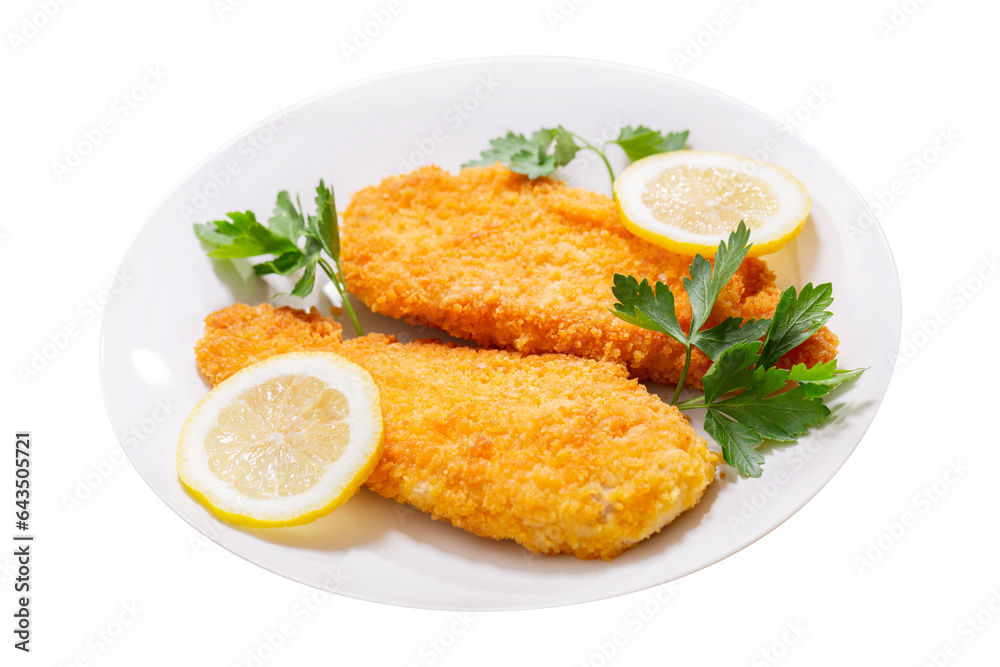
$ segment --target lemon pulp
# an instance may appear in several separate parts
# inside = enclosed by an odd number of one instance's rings
[[[327,387],[316,377],[299,375],[272,379],[250,389],[220,411],[218,423],[206,436],[205,447],[212,474],[252,499],[296,495],[312,487],[343,452],[349,440],[348,400],[340,391]]]
[[[752,178],[732,169],[717,167],[699,167],[683,165],[665,170],[657,177],[647,183],[642,194],[642,200],[659,222],[686,230],[695,234],[725,234],[735,229],[742,219],[751,231],[758,228],[778,211],[779,204],[771,187],[761,180]]]

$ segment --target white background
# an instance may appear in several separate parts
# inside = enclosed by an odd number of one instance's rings
[[[374,664],[378,665],[647,664],[652,661],[689,665],[996,664],[1000,646],[1000,547],[994,488],[1000,442],[988,421],[995,411],[997,268],[997,166],[1000,53],[995,34],[1000,6],[987,2],[720,0],[711,3],[510,0],[488,4],[456,0],[402,0],[387,26],[348,58],[343,48],[389,0],[337,3],[307,1],[44,2],[8,0],[0,13],[2,106],[0,257],[8,306],[3,316],[2,437],[0,540],[12,530],[12,435],[19,428],[34,432],[33,652],[13,650],[13,559],[7,546],[0,549],[0,609],[3,664],[238,665]],[[255,567],[203,539],[161,503],[126,461],[106,416],[98,381],[98,322],[90,302],[109,282],[131,240],[155,205],[197,162],[238,133],[281,108],[348,82],[422,63],[507,54],[549,54],[606,59],[682,76],[734,96],[779,119],[791,113],[799,132],[840,168],[879,211],[903,284],[903,347],[892,384],[875,422],[849,462],[818,496],[785,524],[741,553],[664,588],[563,609],[466,615],[399,608],[321,594]],[[17,369],[70,322],[80,329],[37,377],[22,378]],[[69,174],[52,167],[108,116],[113,131]],[[112,110],[117,98],[142,82],[148,67],[161,72],[159,81],[125,118]],[[95,471],[87,498],[68,507],[72,497]]]

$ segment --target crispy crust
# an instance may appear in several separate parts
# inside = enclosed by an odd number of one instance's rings
[[[556,354],[525,356],[516,352],[459,347],[426,340],[403,345],[390,336],[373,334],[339,343],[339,332],[300,311],[236,305],[206,318],[206,333],[197,346],[199,367],[215,383],[252,361],[295,349],[330,349],[365,367],[379,386],[383,411],[385,454],[366,485],[379,494],[406,503],[480,536],[514,540],[535,552],[571,553],[580,558],[612,558],[658,530],[699,501],[721,460],[675,408],[650,395],[621,365]]]
[[[683,326],[689,326],[691,310],[682,282],[692,258],[672,254],[629,233],[619,222],[611,199],[546,178],[534,180],[497,166],[465,169],[455,176],[434,166],[390,178],[356,193],[343,217],[341,263],[348,289],[375,311],[419,325],[427,324],[484,346],[514,349],[526,353],[559,352],[625,364],[635,377],[676,384],[683,366],[684,348],[668,337],[627,324],[611,314],[613,274],[619,273],[666,282],[677,296],[675,309]],[[766,317],[772,314],[780,293],[767,266],[759,259],[747,259],[720,295],[707,326],[714,325],[726,317]],[[825,328],[778,365],[786,366],[793,359],[810,364],[835,358],[838,338]],[[711,360],[696,350],[687,379],[697,387]]]
[[[198,368],[215,386],[243,368],[274,355],[298,351],[335,350],[341,342],[341,325],[323,316],[313,307],[310,312],[284,307],[276,309],[268,304],[253,306],[237,304],[212,313],[205,318],[206,332],[194,347]]]

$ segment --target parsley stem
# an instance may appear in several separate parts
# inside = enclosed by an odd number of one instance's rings
[[[320,257],[318,262],[333,283],[341,297],[342,302],[350,317],[357,335],[361,336],[365,335],[354,310],[347,296],[346,287],[341,280],[339,272],[339,264],[337,264],[338,270],[336,274],[326,260]]]
[[[581,136],[575,133],[571,133],[573,137],[581,141],[585,147],[597,153],[603,162],[609,174],[609,176],[613,184],[615,177],[613,170],[603,151],[593,145]]]
[[[711,405],[704,401],[705,397],[706,396],[702,395],[675,405],[680,410],[706,408]]]
[[[686,349],[685,362],[679,379],[676,388],[674,395],[671,401],[671,405],[677,405],[680,393],[684,385],[689,368],[692,355],[692,348],[689,344]]]

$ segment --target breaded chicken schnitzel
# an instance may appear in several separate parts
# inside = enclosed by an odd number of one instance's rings
[[[324,349],[334,351],[367,369],[379,387],[383,412],[385,452],[366,485],[379,494],[413,506],[475,534],[496,539],[512,539],[534,551],[544,553],[566,552],[585,559],[610,559],[658,530],[700,500],[722,456],[710,450],[678,410],[649,394],[621,365],[559,354],[523,355],[517,352],[460,347],[427,340],[402,345],[390,336],[374,334],[341,342],[339,326],[315,313],[239,304],[212,314],[206,319],[206,333],[196,346],[198,366],[216,384],[244,367],[278,352]]]
[[[205,319],[206,333],[195,346],[198,368],[215,386],[242,369],[277,354],[302,351],[337,351],[341,343],[342,326],[329,318],[323,317],[314,307],[310,312],[284,307],[276,309],[266,303],[253,307],[243,304],[237,304],[209,314]]]
[[[456,176],[434,166],[390,178],[356,193],[343,217],[341,265],[348,289],[374,311],[420,325],[429,325],[484,346],[514,349],[525,353],[558,352],[625,364],[636,378],[676,384],[683,368],[684,348],[669,337],[628,324],[611,315],[613,275],[618,273],[667,282],[676,297],[676,311],[683,328],[690,327],[691,309],[682,282],[692,258],[671,253],[631,234],[620,224],[612,199],[547,178],[532,180],[499,166],[462,169]],[[719,297],[707,326],[713,326],[726,317],[761,318],[772,316],[780,294],[764,261],[747,258]],[[825,327],[778,362],[781,367],[829,361],[836,357],[837,337]],[[697,388],[711,361],[696,350],[687,379]]]

